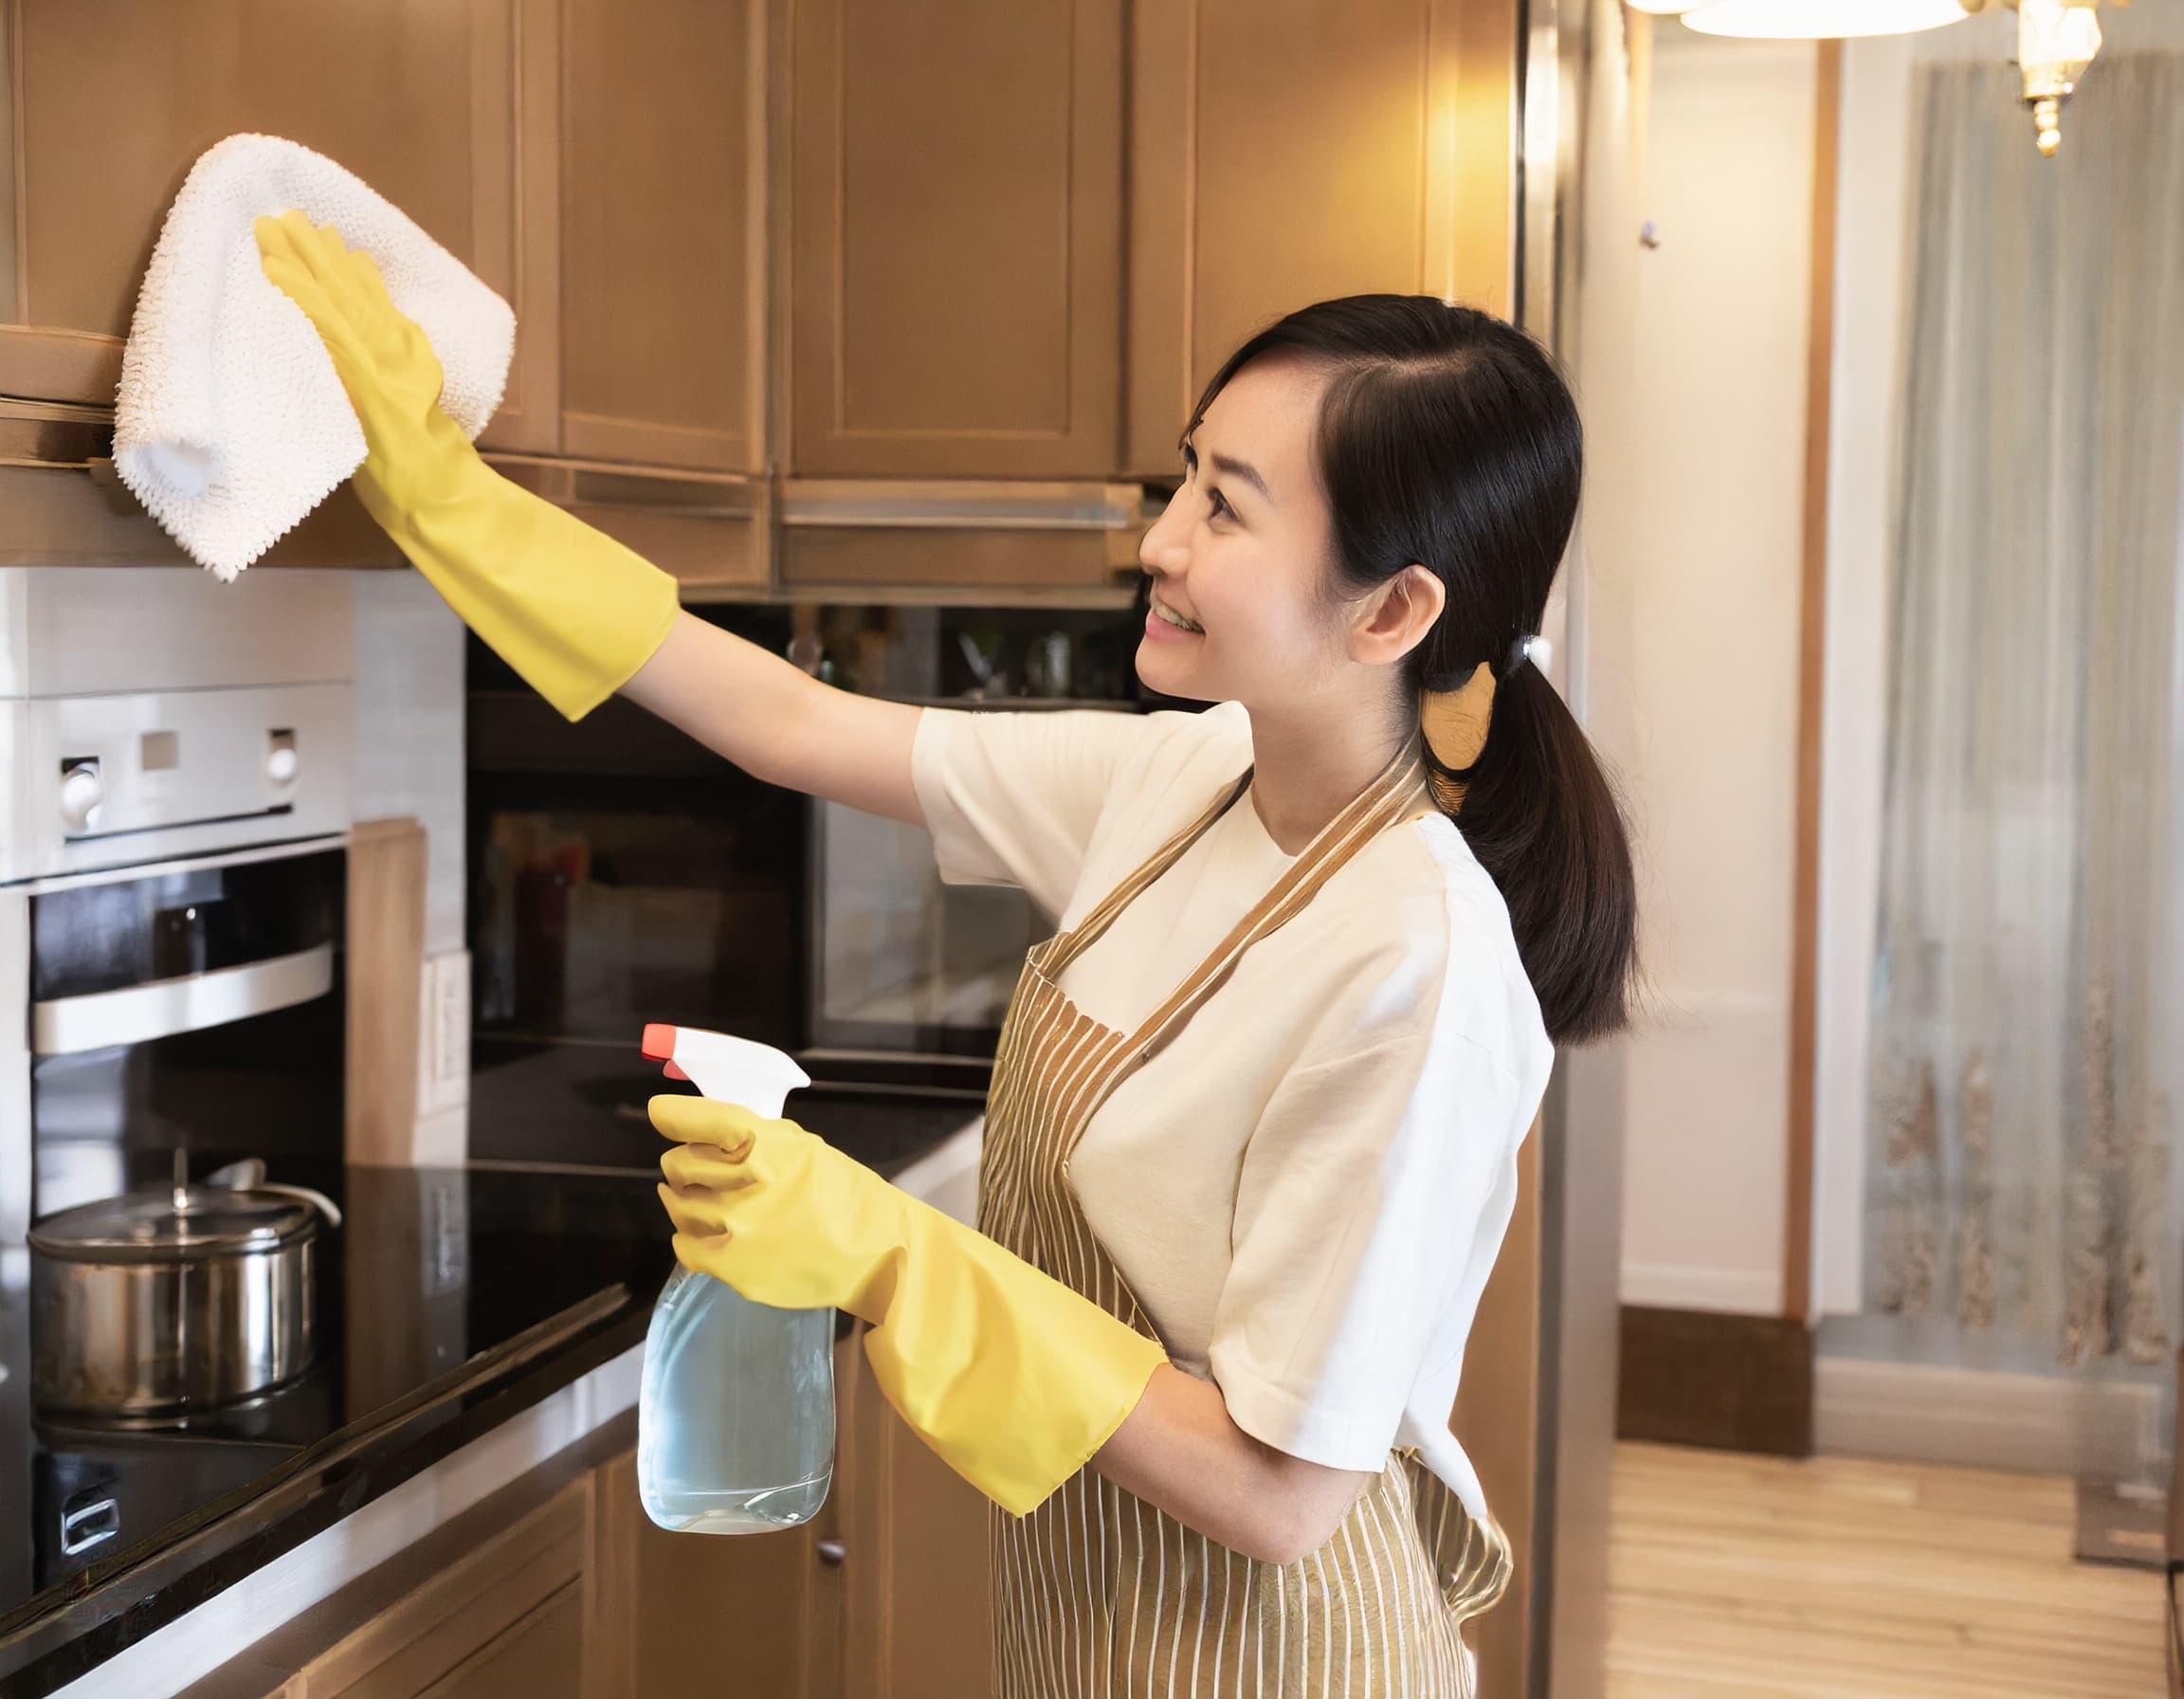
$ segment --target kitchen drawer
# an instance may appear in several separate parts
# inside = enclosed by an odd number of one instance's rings
[[[907,589],[964,596],[1065,596],[1088,606],[1125,605],[1138,574],[1137,548],[1144,521],[1140,490],[1135,484],[1012,483],[994,481],[904,482],[794,480],[785,484],[781,503],[781,584],[799,597],[835,590],[850,594]]]
[[[597,1607],[590,1597],[598,1466],[605,1456],[628,1446],[628,1433],[612,1427],[570,1448],[285,1624],[188,1690],[180,1699],[470,1699],[515,1693],[557,1699],[622,1699],[621,1690],[600,1678],[592,1643],[600,1636]]]
[[[633,550],[686,585],[762,589],[769,577],[770,485],[763,479],[526,456],[492,455],[488,461],[510,481],[552,502]]]

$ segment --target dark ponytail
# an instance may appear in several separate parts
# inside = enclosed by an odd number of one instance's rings
[[[1339,585],[1364,594],[1418,563],[1439,575],[1447,592],[1445,612],[1409,660],[1408,691],[1454,689],[1485,665],[1498,679],[1484,743],[1469,766],[1454,772],[1429,754],[1450,796],[1462,787],[1455,814],[1467,844],[1500,888],[1550,1036],[1558,1044],[1587,1043],[1622,1028],[1634,957],[1635,882],[1625,826],[1611,789],[1582,730],[1555,687],[1517,652],[1521,638],[1538,630],[1577,512],[1583,438],[1574,401],[1545,352],[1505,320],[1430,297],[1367,295],[1324,301],[1291,314],[1247,342],[1210,381],[1192,421],[1244,365],[1270,355],[1297,357],[1331,374],[1320,422],[1318,462],[1334,518]]]

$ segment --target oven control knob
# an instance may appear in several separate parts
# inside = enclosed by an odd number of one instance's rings
[[[98,822],[103,803],[103,783],[97,761],[73,763],[64,773],[61,783],[60,807],[64,823],[71,831],[82,832],[93,830]]]
[[[278,786],[287,786],[295,781],[299,769],[299,756],[293,744],[278,744],[268,752],[265,763],[265,774],[270,782]]]

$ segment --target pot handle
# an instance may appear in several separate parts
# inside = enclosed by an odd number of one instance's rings
[[[311,1203],[320,1211],[331,1228],[339,1229],[343,1223],[343,1213],[328,1197],[314,1189],[299,1185],[263,1180],[255,1189],[288,1195]]]

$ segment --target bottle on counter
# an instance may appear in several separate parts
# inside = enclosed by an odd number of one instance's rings
[[[835,1435],[832,1352],[833,1310],[784,1310],[754,1303],[720,1280],[677,1266],[656,1305],[646,1338],[640,1393],[637,1467],[641,1503],[652,1522],[668,1530],[725,1534],[762,1532],[807,1523],[822,1507],[830,1486]],[[791,1058],[774,1048],[711,1032],[654,1024],[645,1028],[643,1054],[666,1064],[668,1077],[689,1079],[703,1095],[777,1118],[789,1092],[811,1082]]]

